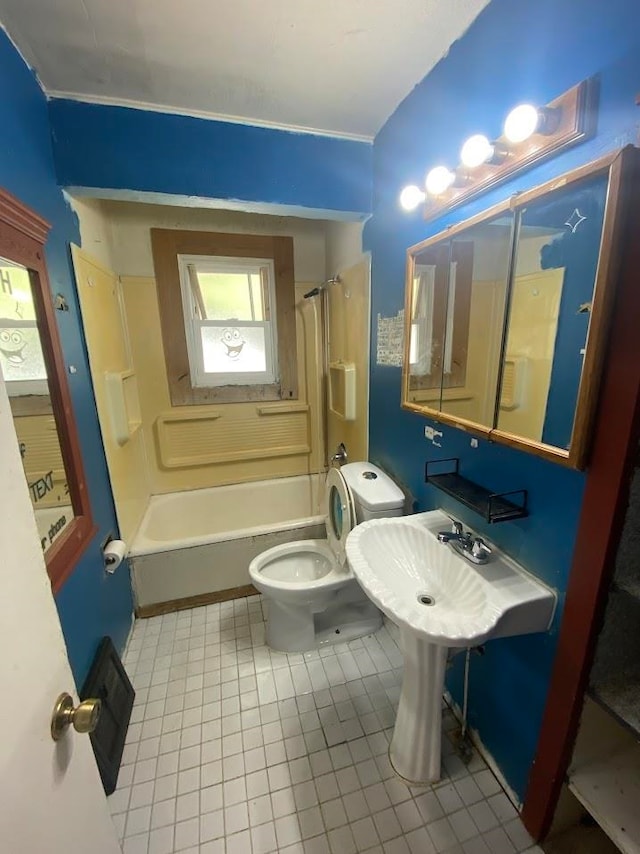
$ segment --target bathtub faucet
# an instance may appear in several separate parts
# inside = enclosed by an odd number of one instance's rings
[[[348,456],[347,450],[345,445],[341,442],[337,447],[334,453],[331,458],[331,463],[337,463],[341,466],[347,462]]]

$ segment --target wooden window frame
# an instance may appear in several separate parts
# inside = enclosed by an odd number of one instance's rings
[[[295,308],[295,287],[293,257],[293,241],[291,237],[192,231],[152,228],[151,240],[166,368],[172,406],[258,401],[296,400],[298,396],[297,352]],[[196,387],[192,386],[185,328],[178,259],[179,255],[272,259],[275,273],[278,381],[268,384],[235,385]]]
[[[180,255],[179,262],[187,345],[190,356],[191,380],[198,387],[268,384],[276,382],[278,373],[277,356],[277,327],[276,318],[271,318],[270,306],[277,304],[275,293],[275,273],[272,259],[231,259],[218,256],[188,256]],[[204,299],[198,279],[199,272],[207,273],[213,270],[219,274],[229,269],[229,262],[246,274],[252,266],[253,272],[259,275],[261,282],[261,303],[265,310],[263,320],[256,321],[254,317],[235,320],[230,318],[224,320],[208,318]],[[263,330],[265,347],[265,371],[223,372],[206,372],[204,362],[204,352],[201,340],[201,331],[208,321],[217,326],[220,331],[229,327],[259,327]],[[193,316],[194,308],[200,316]]]

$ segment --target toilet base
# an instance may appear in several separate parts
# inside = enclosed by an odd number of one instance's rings
[[[338,643],[344,643],[375,632],[381,627],[383,620],[381,612],[368,600],[336,603],[315,614],[309,609],[295,608],[269,598],[266,632],[266,642],[270,648],[283,652],[303,652]]]
[[[344,643],[375,632],[382,626],[383,620],[382,614],[370,601],[359,603],[349,603],[315,615],[314,621],[315,631],[315,647],[327,646],[338,643]]]

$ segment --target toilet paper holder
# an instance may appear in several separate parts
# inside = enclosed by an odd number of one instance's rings
[[[105,570],[109,574],[114,574],[126,556],[128,549],[126,543],[122,540],[117,539],[110,535],[104,542],[101,547]]]

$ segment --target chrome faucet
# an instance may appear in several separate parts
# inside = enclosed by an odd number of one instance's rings
[[[443,543],[447,543],[453,540],[457,540],[459,541],[471,535],[468,532],[465,534],[462,523],[454,519],[451,519],[452,523],[452,527],[451,531],[442,531],[437,534],[437,539]]]
[[[469,531],[465,532],[462,523],[456,520],[452,519],[452,530],[438,532],[437,539],[441,542],[450,545],[452,549],[471,562],[479,565],[487,563],[489,561],[492,550],[484,541],[481,537],[475,536]]]

